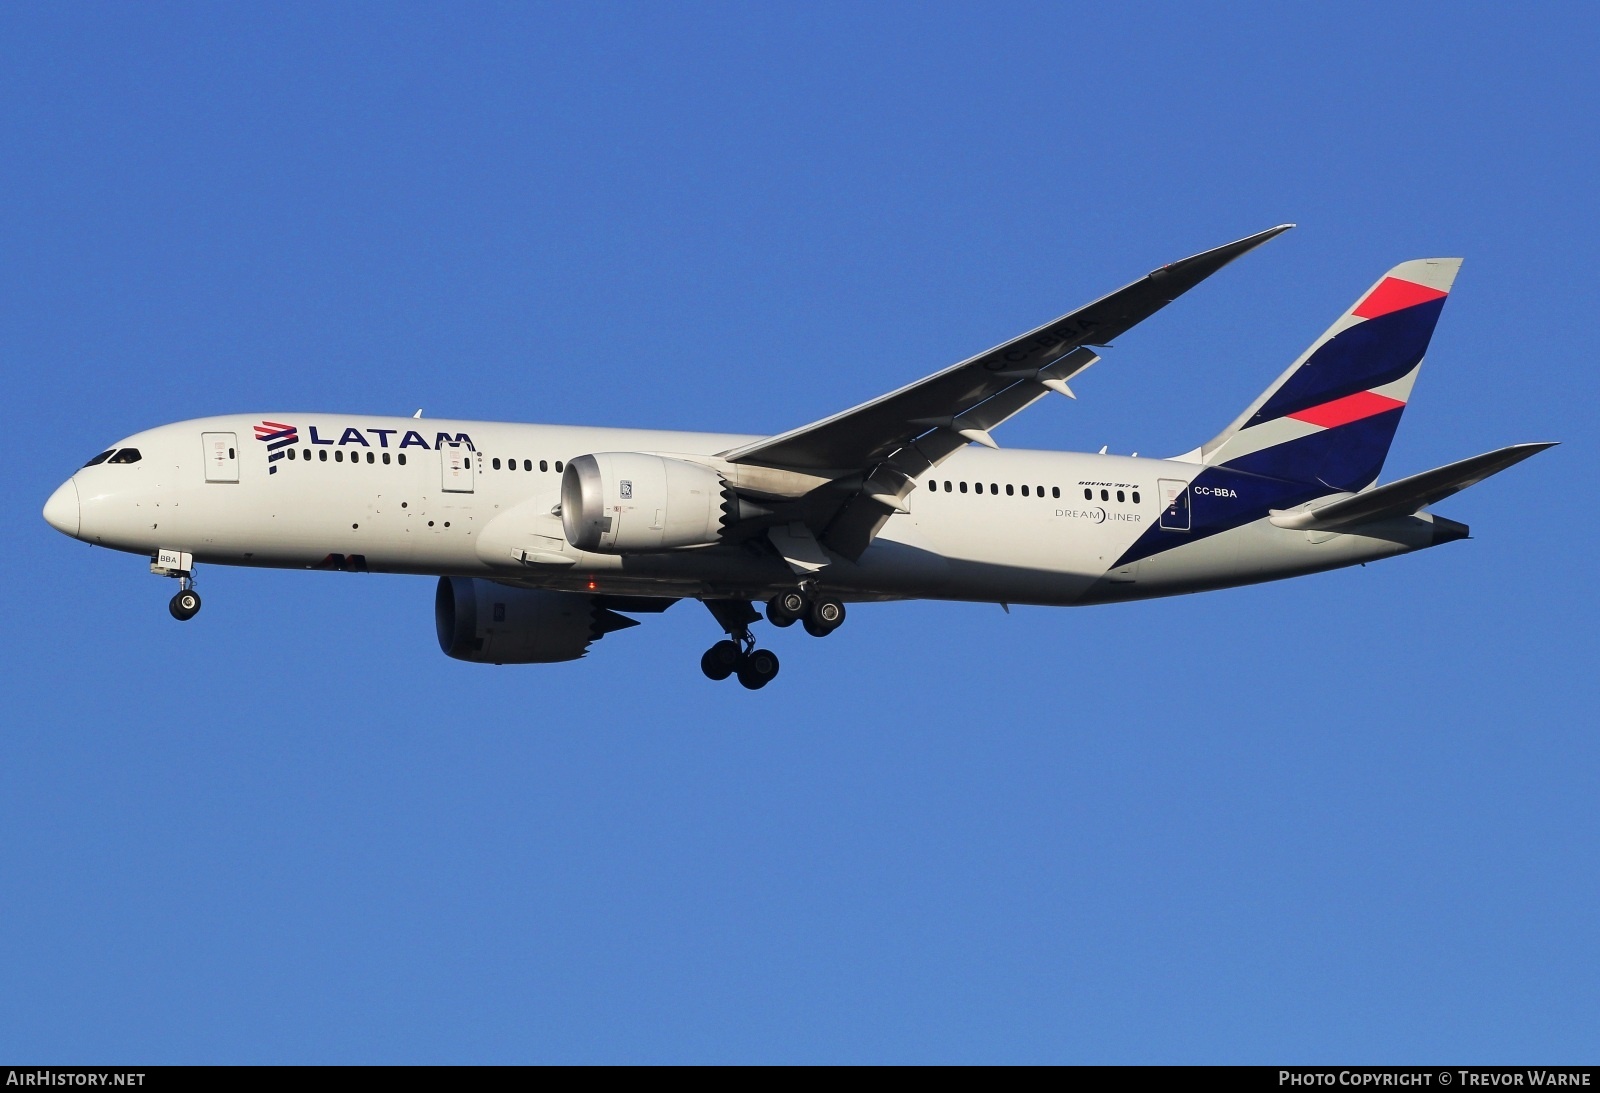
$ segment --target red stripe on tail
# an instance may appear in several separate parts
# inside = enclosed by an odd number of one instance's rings
[[[1372,319],[1395,311],[1448,296],[1445,292],[1409,281],[1387,276],[1351,313],[1356,316],[1365,319]]]
[[[1290,418],[1325,428],[1331,428],[1369,417],[1390,410],[1403,407],[1406,403],[1367,390],[1286,415]]]

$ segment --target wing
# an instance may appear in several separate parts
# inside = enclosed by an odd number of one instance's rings
[[[986,432],[1097,359],[1086,350],[1066,359],[1084,346],[1103,346],[1195,286],[1228,263],[1293,226],[1284,224],[1168,265],[1104,297],[985,352],[893,392],[812,424],[723,453],[726,461],[835,475],[861,473],[934,429],[956,436],[959,447],[972,440],[990,444]]]

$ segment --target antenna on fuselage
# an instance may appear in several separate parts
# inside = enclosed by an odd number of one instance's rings
[[[423,411],[420,407],[412,416],[415,419],[419,419],[422,417]]]

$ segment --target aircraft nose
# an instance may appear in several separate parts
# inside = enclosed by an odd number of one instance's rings
[[[45,504],[43,511],[44,518],[54,529],[76,538],[80,529],[80,503],[75,480],[69,479],[54,491]]]

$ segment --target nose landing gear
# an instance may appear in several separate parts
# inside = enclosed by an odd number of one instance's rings
[[[179,621],[189,621],[200,611],[201,599],[194,589],[192,554],[176,550],[162,549],[152,556],[150,568],[152,574],[176,578],[180,583],[180,589],[169,602],[169,613]]]

